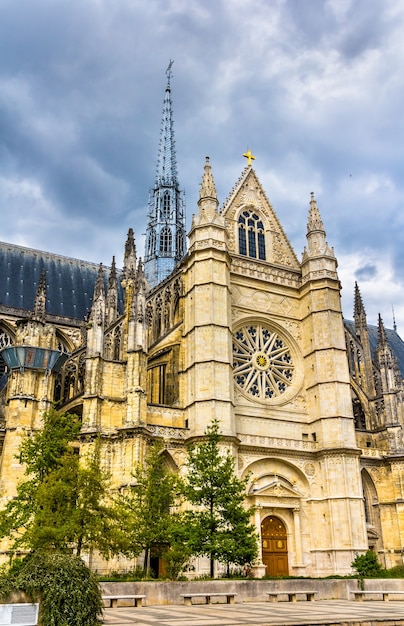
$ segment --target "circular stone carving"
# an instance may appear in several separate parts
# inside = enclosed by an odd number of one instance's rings
[[[264,400],[270,400],[282,396],[290,387],[294,380],[295,369],[290,348],[285,341],[277,332],[262,324],[249,324],[238,329],[235,333],[233,339],[233,360],[234,378],[237,385],[243,393],[255,399]]]
[[[312,477],[314,476],[316,471],[315,468],[314,464],[310,462],[307,462],[304,467],[305,472],[307,476]]]

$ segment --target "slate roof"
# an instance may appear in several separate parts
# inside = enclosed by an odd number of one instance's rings
[[[42,271],[46,271],[47,295],[47,301],[46,312],[51,315],[78,320],[84,320],[90,310],[99,266],[97,264],[6,243],[0,242],[0,307],[32,311],[34,307],[36,292]],[[105,268],[104,274],[106,286],[110,268]],[[121,288],[119,298],[122,302]]]
[[[404,342],[395,330],[389,329],[385,329],[387,340],[390,346],[398,360],[398,362],[402,377],[404,378]],[[372,355],[374,357],[378,341],[378,326],[372,325],[368,325],[369,338]],[[349,320],[344,320],[344,323],[350,331],[353,336],[356,336],[355,323]]]

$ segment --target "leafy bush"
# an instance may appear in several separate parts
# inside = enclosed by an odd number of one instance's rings
[[[40,602],[40,618],[42,626],[95,626],[100,624],[103,608],[100,588],[95,577],[79,557],[60,553],[38,552],[27,555],[23,560],[14,562],[8,570],[3,570],[0,574],[0,591],[3,600],[9,599],[13,592],[22,592],[34,602]]]
[[[404,578],[404,565],[399,565],[389,569],[386,573],[389,578]]]
[[[156,578],[152,575],[150,570],[146,570],[140,566],[136,566],[135,568],[130,570],[126,572],[112,571],[107,574],[99,575],[98,580],[102,582],[131,582],[143,580],[151,580]]]
[[[377,559],[377,555],[374,551],[368,550],[365,554],[357,555],[351,565],[357,574],[361,578],[366,578],[379,577],[383,576],[384,571],[381,566]]]

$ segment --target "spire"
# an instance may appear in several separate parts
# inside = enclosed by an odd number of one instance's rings
[[[172,73],[171,69],[174,61],[170,61],[169,65],[166,71],[167,77],[167,83],[163,107],[163,113],[157,166],[156,181],[156,185],[170,185],[177,180],[177,170],[175,146],[171,92],[171,79]]]
[[[37,289],[36,294],[33,313],[33,318],[39,321],[45,322],[46,312],[46,297],[47,293],[46,282],[46,273],[44,269],[42,271]]]
[[[113,256],[108,281],[107,301],[106,304],[107,308],[106,317],[108,325],[114,322],[117,318],[119,313],[118,308],[118,287],[117,274],[115,260],[115,256]]]
[[[358,332],[360,326],[365,325],[366,327],[367,322],[366,313],[363,302],[362,298],[357,282],[355,282],[354,310],[354,317],[355,325]]]
[[[90,322],[97,327],[103,327],[105,320],[105,311],[106,305],[105,298],[104,273],[103,264],[100,263],[94,290],[92,305],[90,313]],[[99,336],[97,342],[97,351],[101,353],[100,347]]]
[[[126,280],[130,278],[134,278],[136,273],[136,249],[134,237],[134,233],[131,227],[128,232],[127,240],[125,244],[125,249],[123,267],[122,276],[122,280]]]
[[[385,328],[380,314],[379,312],[378,319],[378,346],[380,347],[384,347],[388,346],[387,339]]]
[[[393,328],[396,333],[397,331],[397,326],[395,316],[394,307],[392,306],[393,325]]]
[[[94,294],[93,303],[101,296],[105,296],[104,280],[104,276],[103,267],[102,263],[100,263],[94,290]]]
[[[307,232],[308,234],[314,231],[318,231],[325,234],[325,230],[315,198],[313,192],[311,192],[311,196],[309,214],[307,228]]]
[[[304,252],[304,259],[308,257],[314,257],[325,256],[334,257],[334,253],[332,248],[330,248],[326,240],[326,234],[317,204],[313,192],[311,192],[311,196],[306,235],[308,244]]]
[[[211,220],[214,216],[216,214],[219,202],[218,202],[216,189],[210,164],[209,158],[207,155],[206,159],[199,196],[198,204],[200,213],[202,212]]]
[[[376,350],[381,375],[382,391],[384,395],[384,400],[386,419],[386,423],[393,423],[397,421],[397,407],[395,401],[388,394],[400,389],[402,378],[397,358],[388,342],[386,331],[380,313],[378,319],[378,342]]]
[[[150,191],[149,198],[149,206],[146,233],[145,266],[145,274],[150,286],[153,287],[169,275],[185,254],[185,208],[184,195],[179,187],[176,158],[171,94],[172,62],[171,60],[166,71],[167,77],[167,83],[165,92],[155,185]]]

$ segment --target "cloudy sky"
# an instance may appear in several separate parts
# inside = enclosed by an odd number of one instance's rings
[[[358,280],[370,323],[376,323],[379,311],[387,327],[391,327],[393,306],[399,331],[404,337],[404,110],[404,0],[0,0],[0,172],[1,240],[109,265],[114,254],[120,267],[128,228],[135,229],[138,251],[142,256],[149,187],[154,183],[167,65],[174,59],[172,85],[179,180],[186,193],[188,228],[196,205],[206,154],[210,156],[220,202],[224,202],[246,164],[241,154],[249,148],[256,155],[255,170],[300,259],[304,247],[310,192],[314,191],[324,222],[329,244],[335,247],[343,289],[344,316],[352,318],[354,280]]]

